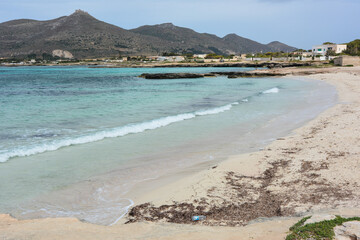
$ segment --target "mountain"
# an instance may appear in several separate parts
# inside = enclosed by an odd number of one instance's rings
[[[143,26],[129,31],[140,34],[143,36],[150,36],[159,38],[166,41],[168,50],[169,48],[173,52],[182,52],[205,53],[209,53],[226,54],[229,49],[227,47],[220,38],[215,35],[204,33],[198,33],[191,29],[180,27],[175,26],[171,23],[163,23],[165,24],[154,25],[150,26],[150,25]]]
[[[78,10],[70,16],[62,17],[48,21],[40,21],[24,19],[11,21],[0,24],[0,56],[10,56],[27,55],[33,53],[40,54],[45,52],[50,53],[56,49],[66,50],[72,53],[75,57],[79,58],[105,56],[118,55],[120,52],[128,54],[135,54],[139,52],[148,53],[153,52],[152,47],[148,42],[154,42],[158,39],[145,38],[129,31],[121,28],[98,20],[88,14],[88,13]]]
[[[201,53],[234,54],[243,53],[266,52],[277,48],[281,49],[288,48],[296,49],[278,42],[273,42],[267,45],[262,44],[236,35],[237,34],[230,34],[222,38],[215,35],[204,33],[199,33],[191,29],[175,26],[170,23],[148,26],[150,25],[143,26],[132,30],[128,30],[103,22],[80,10],[76,10],[73,14],[46,21],[41,21],[26,19],[16,20],[0,23],[0,57],[25,56],[32,54],[40,55],[44,53],[50,54],[55,50],[61,50],[70,52],[75,58],[88,58],[124,55],[159,55],[165,52],[188,53]]]
[[[291,52],[296,50],[297,48],[289,46],[283,43],[277,41],[273,41],[266,45],[271,49],[272,52]]]
[[[155,25],[149,26],[151,25],[142,26],[138,28],[130,30],[132,32],[148,36],[157,37],[167,41],[172,46],[170,47],[175,52],[211,53],[210,52],[218,54],[232,54],[256,52],[266,52],[271,51],[271,47],[270,47],[249,39],[241,37],[235,34],[230,34],[222,38],[218,37],[218,36],[206,33],[198,33],[191,29],[175,26],[170,23],[165,23],[163,24]]]
[[[243,53],[264,52],[270,52],[272,49],[268,46],[249,39],[241,37],[235,34],[227,34],[223,39],[227,46],[232,49],[235,53]]]

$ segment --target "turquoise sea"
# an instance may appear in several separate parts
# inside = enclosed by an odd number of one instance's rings
[[[262,146],[300,126],[337,102],[335,89],[323,82],[296,78],[248,78],[228,79],[224,77],[196,79],[161,80],[148,80],[136,77],[142,73],[188,72],[203,73],[214,71],[247,71],[251,68],[91,68],[81,67],[30,67],[0,68],[0,213],[10,213],[19,218],[54,217],[75,217],[92,223],[110,225],[117,221],[132,204],[131,193],[136,187],[162,177],[175,175],[179,172],[196,166],[200,169],[225,159],[229,155],[258,150]]]

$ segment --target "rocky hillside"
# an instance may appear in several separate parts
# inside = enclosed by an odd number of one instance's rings
[[[0,57],[21,56],[25,56],[31,54],[36,54],[40,55],[44,53],[50,54],[55,50],[67,51],[76,58],[84,58],[125,55],[144,55],[161,54],[165,52],[188,53],[205,53],[232,54],[271,51],[279,46],[289,46],[279,43],[266,45],[232,34],[228,35],[223,38],[218,37],[215,35],[204,33],[198,33],[190,29],[175,26],[171,23],[149,26],[144,26],[131,30],[127,30],[98,20],[87,13],[78,9],[76,12],[70,15],[47,21],[40,21],[25,19],[16,20],[5,22],[0,24]]]
[[[236,53],[245,53],[264,52],[268,52],[272,51],[271,47],[268,46],[249,39],[241,37],[235,34],[227,34],[223,39],[224,43]]]
[[[283,43],[277,41],[273,41],[266,45],[267,46],[274,52],[291,52],[295,50],[296,50],[296,48],[289,46]]]

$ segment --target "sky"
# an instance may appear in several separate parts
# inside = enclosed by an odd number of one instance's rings
[[[100,20],[113,24],[126,29],[130,29],[145,25],[150,25],[170,22],[178,26],[190,28],[198,32],[215,34],[220,37],[233,33],[263,43],[268,43],[276,40],[298,48],[311,49],[313,45],[321,44],[325,42],[345,43],[360,38],[360,0],[125,0],[11,0],[0,0],[0,22],[24,18],[40,20],[47,20],[71,14],[77,9],[83,10]]]

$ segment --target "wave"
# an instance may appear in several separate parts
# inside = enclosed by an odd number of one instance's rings
[[[222,113],[231,109],[233,105],[240,104],[237,102],[235,102],[224,106],[195,112],[191,113],[185,113],[172,116],[169,116],[145,122],[135,124],[131,124],[124,126],[116,128],[98,132],[92,134],[69,139],[54,141],[40,145],[25,149],[21,148],[15,149],[11,151],[0,154],[0,162],[5,162],[11,158],[16,157],[23,157],[33,155],[50,151],[54,151],[59,149],[65,147],[99,141],[108,138],[121,137],[130,134],[134,134],[143,132],[149,130],[153,130],[159,128],[164,127],[173,123],[191,119],[200,116]]]
[[[270,89],[269,89],[262,92],[264,94],[274,93],[278,93],[279,92],[279,88],[275,87]]]
[[[239,103],[237,102],[233,102],[235,103],[230,104],[220,107],[206,110],[200,111],[195,112],[196,117],[197,116],[201,116],[206,115],[215,114],[230,110],[232,107],[232,105],[235,105]]]
[[[0,163],[5,162],[11,158],[16,157],[23,157],[42,153],[50,151],[54,151],[64,147],[94,142],[109,138],[121,137],[130,134],[140,133],[148,130],[152,130],[170,125],[170,124],[194,118],[198,116],[202,116],[222,113],[231,109],[235,105],[249,101],[249,98],[245,98],[239,101],[219,107],[189,113],[185,113],[172,116],[169,116],[141,123],[131,124],[116,128],[101,131],[91,134],[73,138],[53,141],[39,145],[26,148],[18,148],[10,151],[0,152]],[[256,95],[260,94],[279,93],[279,88],[275,87],[256,94]]]

